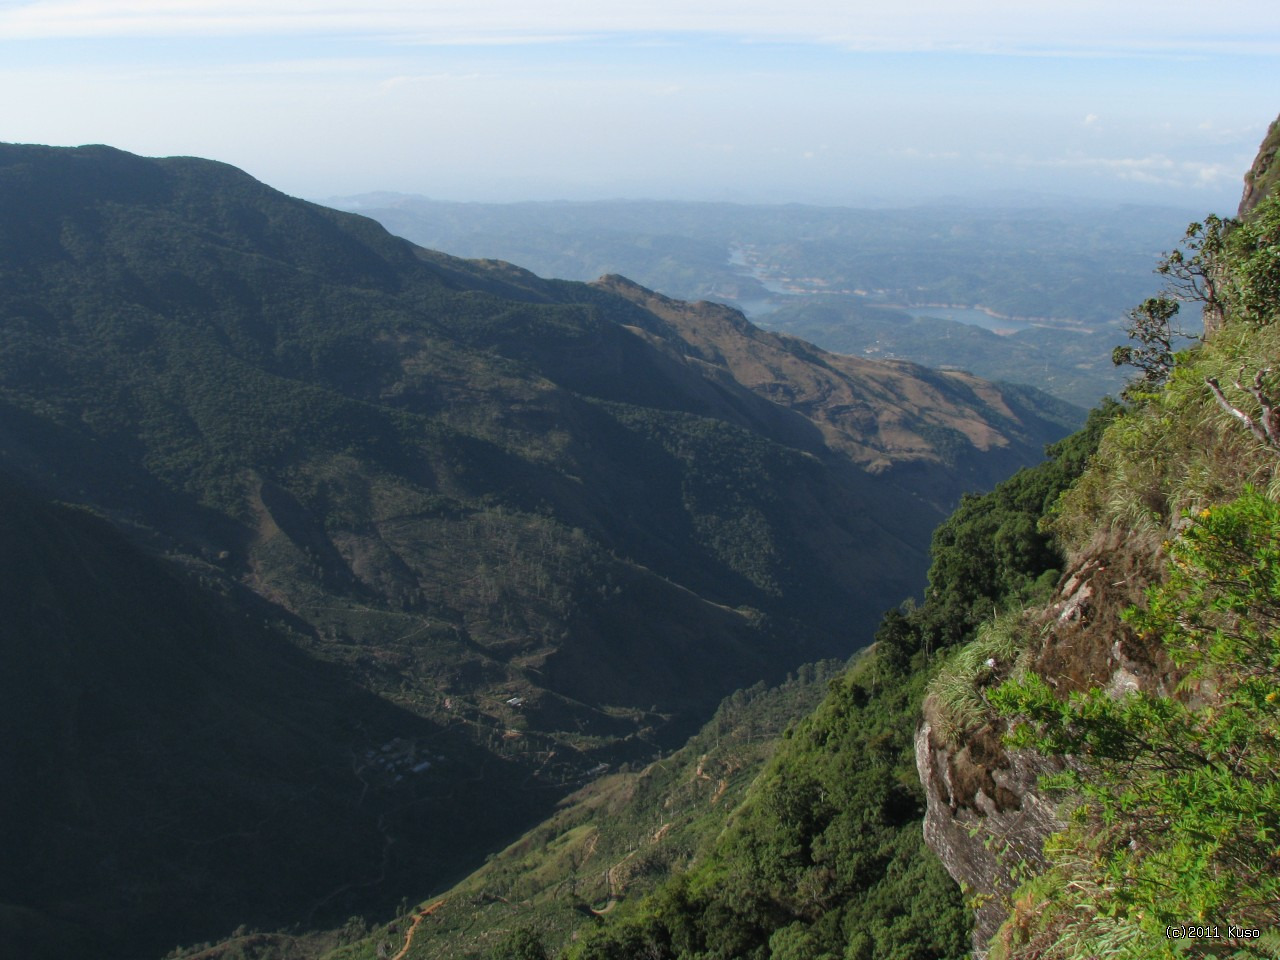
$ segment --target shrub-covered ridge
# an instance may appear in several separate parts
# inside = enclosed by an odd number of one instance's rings
[[[1048,528],[1064,548],[1071,571],[1093,571],[1103,590],[1082,593],[1078,575],[1061,584],[1056,606],[1014,616],[1010,652],[994,676],[980,668],[996,626],[985,627],[977,644],[962,651],[934,685],[934,715],[951,718],[943,737],[957,747],[992,730],[1006,730],[1003,749],[1042,758],[1040,792],[1058,803],[1063,826],[1045,840],[1045,869],[1033,868],[1002,908],[1008,917],[990,946],[991,956],[1014,960],[1097,957],[1280,956],[1280,814],[1280,506],[1280,443],[1275,400],[1280,383],[1273,366],[1280,349],[1280,196],[1259,201],[1242,223],[1222,220],[1214,243],[1199,248],[1194,268],[1211,281],[1207,304],[1214,318],[1204,342],[1151,371],[1106,431],[1087,470],[1062,497]],[[1106,667],[1069,677],[1054,669],[1069,642],[1077,657]],[[998,839],[980,827],[974,843]]]

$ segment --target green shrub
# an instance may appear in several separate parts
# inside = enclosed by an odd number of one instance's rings
[[[1227,246],[1230,265],[1230,277],[1226,292],[1232,316],[1239,320],[1260,324],[1270,323],[1275,319],[1280,302],[1280,194],[1272,193],[1257,206],[1249,217],[1227,236]]]
[[[1106,955],[1135,958],[1161,955],[1151,945],[1164,943],[1165,925],[1191,922],[1258,927],[1274,924],[1280,908],[1280,611],[1280,507],[1251,488],[1232,503],[1195,513],[1184,533],[1169,545],[1169,580],[1149,590],[1145,607],[1128,610],[1126,618],[1144,637],[1159,638],[1185,676],[1186,696],[1173,697],[1135,691],[1117,699],[1097,688],[1062,699],[1034,673],[1003,685],[990,699],[1014,724],[1010,743],[1076,759],[1076,764],[1045,783],[1072,798],[1071,826],[1048,848],[1060,866],[1070,861],[1085,878],[1090,900],[1069,905],[1100,923],[1135,927],[1148,935]]]

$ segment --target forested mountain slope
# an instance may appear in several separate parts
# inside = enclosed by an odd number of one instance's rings
[[[404,719],[412,733],[295,744],[322,767],[336,763],[332,743],[348,745],[342,789],[319,791],[329,812],[355,795],[364,814],[422,800],[415,829],[375,816],[376,835],[350,830],[360,857],[386,858],[386,873],[320,863],[284,906],[241,889],[215,903],[216,870],[170,899],[158,896],[134,929],[207,931],[252,902],[247,922],[267,922],[322,887],[313,905],[329,914],[403,896],[386,878],[406,870],[426,889],[459,872],[604,765],[651,757],[698,727],[725,693],[823,655],[843,656],[867,641],[880,607],[916,589],[930,528],[964,489],[985,486],[1038,454],[1072,414],[1046,398],[909,366],[850,361],[758,330],[722,307],[664,302],[618,279],[591,285],[542,280],[504,263],[460,261],[395,239],[370,221],[287,198],[228,166],[189,158],[149,160],[104,147],[62,149],[0,145],[0,465],[34,500],[82,505],[128,536],[200,603],[224,605],[292,648],[298,673],[278,679],[279,698],[308,700],[313,667]],[[80,708],[55,698],[31,748],[65,771],[68,781],[35,781],[18,765],[4,772],[18,804],[50,810],[95,791],[80,739],[56,740]],[[75,653],[87,624],[42,634],[17,593],[2,682],[20,690],[43,671],[86,669],[85,686],[111,682]],[[70,912],[47,885],[23,883],[38,848],[16,845],[2,857],[15,916],[61,925]],[[156,884],[156,862],[115,858],[86,842],[63,865],[109,885]],[[145,639],[184,629],[124,620],[100,635],[146,663],[189,659]],[[173,677],[161,670],[130,699],[119,736],[150,743],[149,709],[159,718]],[[493,803],[518,779],[523,795],[515,819],[478,816],[467,783],[494,778]],[[255,815],[256,787],[228,835],[259,835],[265,850],[286,849],[298,837]],[[238,697],[239,673],[212,666],[190,673],[194,700]],[[184,808],[155,785],[164,828],[220,851],[213,838],[186,829]],[[94,607],[72,573],[58,573],[48,609]],[[101,806],[92,831],[132,831],[128,803]],[[139,759],[114,773],[145,794],[160,774]],[[234,776],[235,752],[207,752],[213,782]],[[425,821],[446,836],[454,854],[409,840]],[[306,718],[254,726],[243,734],[250,755],[261,730],[312,726]],[[92,565],[108,595],[125,568],[106,559]],[[390,754],[371,775],[369,749]],[[234,649],[213,644],[208,657],[235,657]],[[171,755],[173,740],[140,755]]]

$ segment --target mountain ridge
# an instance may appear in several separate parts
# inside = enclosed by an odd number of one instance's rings
[[[152,160],[109,149],[0,146],[0,465],[41,497],[87,508],[208,590],[246,609],[349,686],[426,724],[482,770],[492,767],[541,798],[565,794],[600,765],[646,761],[696,728],[724,694],[830,653],[844,656],[865,641],[883,603],[916,590],[932,520],[967,487],[987,485],[1065,430],[1057,416],[972,380],[887,366],[879,389],[902,408],[859,445],[833,405],[822,421],[733,368],[751,340],[828,385],[852,392],[856,378],[796,342],[763,336],[723,307],[659,304],[648,291],[542,280],[508,264],[465,261],[412,246],[368,220],[287,198],[234,168],[190,158]],[[396,866],[434,884],[458,869],[410,843],[413,827],[394,827]],[[462,862],[515,829],[491,822],[458,839]],[[176,925],[197,923],[199,894],[167,904]],[[696,341],[683,330],[700,316],[718,319],[716,336]],[[390,804],[404,787],[384,776],[368,789]],[[329,909],[389,894],[381,888],[336,896]],[[317,869],[313,882],[339,887],[340,865]],[[973,437],[948,423],[974,423]]]

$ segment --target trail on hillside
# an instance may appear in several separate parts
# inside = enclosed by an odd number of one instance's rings
[[[403,947],[391,960],[403,960],[410,948],[419,926],[424,919],[433,913],[447,901],[442,898],[418,913],[415,917],[406,934],[406,939]]]

